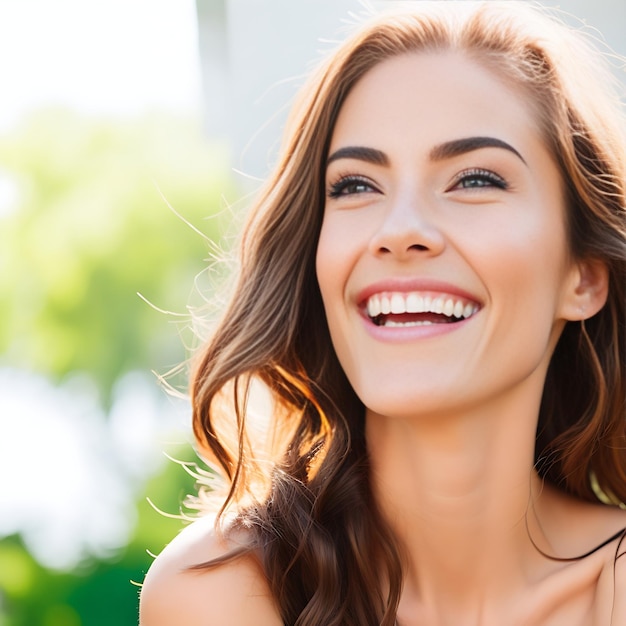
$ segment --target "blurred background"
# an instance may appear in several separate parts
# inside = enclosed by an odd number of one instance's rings
[[[250,196],[274,160],[288,103],[314,63],[337,42],[366,9],[358,0],[57,0],[0,0],[0,626],[87,626],[136,624],[138,587],[153,557],[181,529],[181,521],[162,514],[176,515],[194,483],[182,463],[195,461],[186,400],[186,361],[195,340],[192,313],[203,309],[223,275],[219,250],[227,250]],[[601,30],[612,49],[625,55],[626,3],[607,0],[570,0],[563,8]]]

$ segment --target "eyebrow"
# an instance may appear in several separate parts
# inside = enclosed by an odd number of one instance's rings
[[[430,160],[437,161],[448,159],[483,148],[497,148],[504,149],[514,154],[526,165],[525,159],[515,148],[506,142],[497,138],[485,136],[479,136],[452,140],[435,146],[429,153]],[[329,156],[326,163],[327,166],[338,159],[355,159],[382,166],[389,166],[389,160],[386,154],[378,149],[360,146],[347,146],[338,149]]]
[[[525,164],[527,163],[520,153],[512,146],[506,142],[497,138],[485,136],[478,136],[453,140],[446,142],[434,147],[429,154],[431,160],[436,161],[447,159],[476,150],[483,148],[498,148],[506,150],[514,154]]]
[[[328,157],[326,164],[327,166],[334,161],[341,159],[354,159],[363,161],[377,165],[386,166],[389,164],[389,160],[386,154],[378,149],[359,146],[346,146],[338,149]]]

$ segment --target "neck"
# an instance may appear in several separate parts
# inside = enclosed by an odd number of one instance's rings
[[[538,412],[538,400],[531,401],[520,391],[486,406],[452,415],[416,416],[412,418],[389,418],[373,413],[367,413],[367,436],[372,472],[372,488],[382,514],[398,539],[406,561],[405,590],[403,597],[413,597],[423,603],[435,605],[452,602],[460,605],[483,603],[485,596],[500,597],[516,588],[528,575],[529,564],[536,556],[529,539],[525,521],[530,502],[540,492],[540,481],[533,469],[536,421]],[[528,517],[533,535],[540,534],[533,515]]]

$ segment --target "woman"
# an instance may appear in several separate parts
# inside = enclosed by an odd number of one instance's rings
[[[240,277],[220,324],[199,358],[192,386],[195,435],[202,451],[224,475],[227,493],[221,516],[196,521],[164,551],[150,570],[142,594],[141,625],[441,625],[626,625],[626,514],[618,505],[626,500],[625,394],[626,330],[626,157],[622,118],[609,94],[607,73],[579,36],[523,4],[490,2],[480,6],[443,4],[376,18],[340,47],[313,79],[294,111],[280,163],[252,214],[242,242]],[[261,382],[274,401],[262,429],[246,408],[250,388]]]

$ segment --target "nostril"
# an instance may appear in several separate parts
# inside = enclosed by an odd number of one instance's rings
[[[429,250],[429,246],[421,244],[412,244],[406,248],[406,251],[414,251],[425,252]],[[386,246],[382,246],[379,248],[379,252],[384,253],[392,253],[392,248]]]

